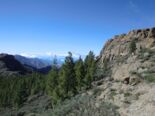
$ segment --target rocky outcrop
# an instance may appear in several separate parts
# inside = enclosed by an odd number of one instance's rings
[[[131,31],[127,34],[117,35],[119,36],[114,36],[113,38],[106,42],[106,43],[99,56],[97,61],[100,68],[104,68],[104,63],[108,61],[108,65],[110,68],[112,73],[111,75],[113,79],[118,80],[123,80],[126,78],[130,77],[132,72],[136,72],[142,68],[142,67],[146,69],[151,66],[155,65],[154,62],[151,61],[147,59],[145,60],[145,58],[149,58],[153,51],[154,53],[155,51],[155,28],[151,28],[149,29],[135,30]],[[134,53],[131,53],[130,50],[130,44],[133,40],[134,41],[136,46],[136,49]],[[148,64],[148,66],[145,66],[145,64]],[[143,62],[144,59],[145,61]]]
[[[142,48],[152,48],[152,50],[155,44],[155,28],[150,28],[152,29],[136,30],[131,31],[127,34],[124,34],[116,36],[113,37],[113,38],[106,42],[106,43],[100,54],[100,60],[103,61],[107,58],[111,60],[110,61],[115,59],[116,57],[120,56],[124,56],[129,54],[129,44],[132,40],[136,40],[137,51],[138,50],[140,50]]]

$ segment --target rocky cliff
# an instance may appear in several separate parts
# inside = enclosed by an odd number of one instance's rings
[[[115,36],[106,43],[99,56],[98,57],[97,61],[99,73],[103,79],[104,80],[98,84],[100,84],[97,88],[101,89],[100,92],[102,93],[95,97],[99,100],[109,102],[114,104],[118,106],[119,107],[118,111],[121,116],[154,116],[155,112],[155,92],[154,94],[155,86],[155,28],[152,28],[148,29],[142,29],[130,31],[128,34],[124,34],[116,36]]]
[[[105,62],[107,63],[108,61],[108,66],[111,71],[111,77],[115,80],[123,80],[128,78],[133,77],[133,75],[131,76],[132,73],[141,73],[145,71],[152,71],[155,64],[153,59],[155,56],[155,28],[152,28],[148,29],[142,29],[130,31],[128,34],[124,34],[115,36],[111,39],[108,41],[107,41],[98,58],[98,64],[101,69],[105,68],[104,67]],[[130,50],[131,45],[129,45],[133,42],[134,42],[136,47],[135,51],[131,53]]]

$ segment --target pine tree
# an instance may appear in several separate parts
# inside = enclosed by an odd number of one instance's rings
[[[85,81],[88,88],[92,87],[91,86],[92,81],[96,79],[94,79],[95,69],[96,71],[95,57],[94,53],[93,53],[91,50],[87,56],[86,55],[85,62],[85,73],[86,73],[85,77]]]
[[[69,54],[65,59],[65,62],[62,67],[60,72],[60,76],[61,80],[60,78],[61,84],[61,93],[62,93],[64,97],[68,97],[73,95],[76,94],[77,90],[76,89],[76,81],[74,67],[74,61],[72,57],[72,53],[70,51]]]
[[[47,91],[50,96],[53,96],[53,93],[56,87],[57,85],[58,87],[58,77],[59,79],[58,72],[59,70],[57,64],[57,60],[58,59],[54,58],[51,68],[51,70],[48,75],[47,84]]]
[[[81,56],[77,62],[76,62],[75,66],[74,70],[75,68],[75,72],[77,83],[77,89],[80,90],[81,90],[82,85],[83,87],[84,81],[83,83],[85,74],[84,69],[84,64],[82,58],[81,60]]]

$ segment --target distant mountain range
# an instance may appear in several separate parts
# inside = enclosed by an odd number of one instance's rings
[[[13,56],[16,58],[14,59],[17,59],[21,64],[33,67],[37,69],[39,69],[47,67],[47,66],[51,65],[49,61],[48,63],[48,61],[37,58],[28,58],[23,56],[17,55]]]
[[[51,65],[54,58],[56,57],[58,65],[60,65],[60,66],[64,63],[65,59],[65,57],[69,54],[54,54],[50,53],[42,54],[31,54],[23,53],[19,55],[14,55],[16,56],[20,56],[33,60],[31,59],[35,60],[38,59],[42,61],[43,62],[47,63]],[[81,55],[76,53],[73,53],[73,56],[74,60],[75,60],[79,59],[80,55],[82,58],[85,58],[85,55]]]
[[[30,58],[19,55],[14,55],[15,59],[19,61],[22,65],[25,65],[23,66],[31,70],[32,71],[34,71],[42,73],[48,73],[51,68],[51,62],[49,61],[37,58]]]
[[[0,75],[5,76],[17,75],[30,73],[32,71],[29,70],[17,60],[15,58],[13,55],[4,54],[0,54]]]
[[[0,55],[0,75],[5,76],[19,75],[23,75],[34,72],[47,73],[48,73],[51,68],[51,64],[44,60],[36,58],[28,58],[23,56],[17,55],[11,55],[3,53],[1,54]]]
[[[17,60],[24,65],[27,65],[33,67],[37,69],[41,69],[46,67],[51,66],[52,63],[54,58],[56,57],[54,56],[49,56],[47,55],[43,56],[29,57],[24,56],[20,55],[14,55]],[[66,56],[56,56],[57,61],[58,65],[59,66],[60,66],[64,63],[65,59]],[[75,61],[76,60],[78,59],[74,57]]]
[[[56,56],[40,56],[33,58],[27,57],[20,55],[11,55],[3,53],[1,54],[0,55],[0,75],[10,75],[15,74],[15,75],[31,73],[33,72],[48,73],[51,68],[51,66],[52,62],[55,57]],[[59,67],[60,65],[60,68],[63,63],[64,63],[65,59],[66,56],[57,56],[57,61]],[[79,58],[74,56],[73,55],[74,60],[76,60]]]

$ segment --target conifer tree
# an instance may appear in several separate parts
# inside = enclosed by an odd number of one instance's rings
[[[92,87],[91,86],[92,81],[94,80],[94,76],[96,67],[95,60],[95,56],[93,52],[91,50],[87,56],[86,55],[85,62],[85,74],[86,72],[85,78],[85,82],[88,88]]]
[[[80,90],[81,90],[82,85],[83,87],[84,81],[83,83],[85,74],[84,69],[84,64],[82,59],[81,56],[77,62],[76,62],[75,66],[74,70],[75,68],[75,72],[77,83],[77,89]]]
[[[72,53],[71,52],[67,53],[70,54],[65,58],[65,62],[62,67],[60,72],[60,76],[61,80],[60,79],[61,83],[61,93],[62,93],[64,97],[68,97],[73,95],[76,94],[77,90],[76,89],[76,81],[74,67],[74,61],[72,57]]]
[[[52,64],[51,69],[51,70],[48,75],[47,84],[47,91],[50,96],[54,96],[53,95],[55,89],[58,85],[58,78],[59,78],[58,74],[58,70],[57,61],[56,57],[55,57]]]

